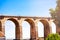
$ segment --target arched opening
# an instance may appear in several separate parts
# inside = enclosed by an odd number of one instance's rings
[[[35,25],[33,20],[29,19],[25,19],[24,21],[27,21],[30,25],[30,40],[32,40],[36,39],[36,30]]]
[[[5,33],[6,39],[16,39],[17,35],[16,36],[17,32],[16,34],[17,31],[16,31],[19,26],[18,22],[14,19],[7,19],[7,21],[5,21]]]
[[[27,21],[23,21],[22,24],[22,39],[30,39],[30,25]]]
[[[5,33],[6,39],[15,39],[15,25],[12,21],[8,20],[5,22]]]
[[[51,27],[52,33],[56,33],[56,26],[54,22],[51,22]]]
[[[2,31],[2,24],[0,20],[0,31]]]
[[[44,40],[45,40],[45,39],[48,35],[49,33],[50,35],[50,29],[48,21],[44,20],[40,20],[39,19],[40,23],[41,21],[44,26]]]
[[[44,24],[43,26],[42,22],[38,22],[38,37],[44,37]]]

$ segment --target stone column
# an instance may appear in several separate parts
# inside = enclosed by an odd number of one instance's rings
[[[52,26],[51,26],[53,21],[51,19],[49,22],[50,29],[50,33],[52,33]]]
[[[1,30],[4,34],[5,37],[5,23],[4,25],[5,21],[6,20],[1,20],[2,25],[1,23],[2,29]]]
[[[16,39],[19,40],[21,39],[21,34],[22,36],[21,32],[21,30],[22,32],[21,27],[16,27]]]
[[[36,29],[36,40],[40,39],[38,37],[38,25],[35,24],[35,29],[36,27],[35,31]]]
[[[5,23],[5,20],[3,19],[0,20],[2,22],[0,23],[0,31],[2,32],[0,33],[1,35],[0,35],[0,37],[4,37],[5,38],[5,25],[4,24]],[[3,36],[1,36],[1,35],[3,35]],[[1,34],[2,33],[2,34]]]
[[[32,27],[31,28],[31,32],[30,30],[31,35],[31,39],[29,40],[37,40],[38,36],[38,32],[36,27],[34,26]]]
[[[16,38],[17,40],[21,40],[22,38],[22,27],[19,22],[19,26],[16,27]]]
[[[46,40],[46,38],[48,35],[49,33],[50,35],[50,28],[48,24],[44,26],[44,40]]]
[[[2,28],[2,24],[0,19],[0,37],[2,40],[2,37],[6,36],[3,34],[5,33],[1,31],[3,31]]]
[[[60,36],[60,26],[58,21],[54,21],[56,26],[56,34],[57,32]]]

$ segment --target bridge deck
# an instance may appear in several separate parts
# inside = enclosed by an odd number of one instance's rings
[[[43,19],[41,18],[46,19],[53,19],[50,17],[45,17],[33,16],[6,16],[0,15],[0,18],[5,18],[3,17],[8,18],[8,17],[19,18],[32,18],[37,19],[35,18],[39,19]]]

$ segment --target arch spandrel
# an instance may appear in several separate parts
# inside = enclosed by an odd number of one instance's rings
[[[18,20],[12,18],[8,19],[6,19],[11,21],[16,24],[14,25],[17,27],[19,27],[19,23]]]
[[[27,21],[31,26],[35,25],[34,19],[30,18],[21,18],[19,21],[19,22],[21,26],[23,21]]]

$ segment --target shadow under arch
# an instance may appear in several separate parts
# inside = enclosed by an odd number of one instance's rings
[[[0,31],[2,31],[2,24],[0,20]]]
[[[20,31],[19,24],[17,20],[13,18],[9,18],[8,20],[7,18],[7,22],[9,20],[13,22],[15,25],[15,39],[21,38],[19,37],[21,36],[17,34],[21,32]]]
[[[50,29],[49,24],[47,20],[40,20],[39,19],[40,23],[41,21],[44,27],[44,40],[45,40],[48,35],[49,33],[50,35]]]
[[[26,18],[28,19],[24,19],[24,21],[27,21],[30,25],[30,40],[32,40],[36,39],[36,29],[35,25],[34,20],[30,19]]]

